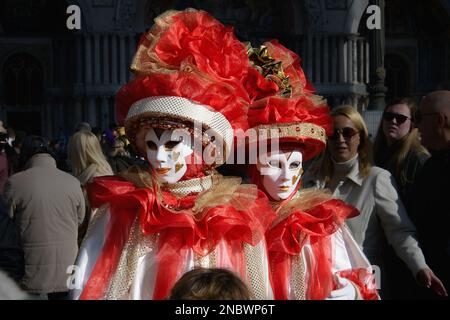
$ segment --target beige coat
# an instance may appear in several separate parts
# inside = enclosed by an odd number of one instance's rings
[[[10,177],[5,186],[5,198],[10,216],[14,218],[20,230],[21,238],[25,256],[25,273],[22,284],[27,291],[34,293],[47,293],[68,291],[66,282],[69,275],[65,273],[68,267],[74,264],[78,250],[77,242],[78,228],[83,220],[85,213],[85,202],[79,181],[74,177],[57,169],[55,160],[49,154],[39,154],[32,157],[27,164],[27,169]]]
[[[351,170],[340,182],[334,192],[333,196],[357,208],[360,212],[359,216],[346,220],[346,223],[352,232],[355,239],[372,264],[382,266],[382,238],[384,234],[396,253],[405,263],[415,277],[418,271],[427,267],[424,256],[417,240],[415,227],[407,213],[397,191],[395,181],[389,172],[378,167],[372,167],[369,176],[364,178],[360,175],[358,161],[356,161]],[[313,185],[319,188],[325,188],[325,181],[317,177],[311,177],[308,172],[304,179],[304,186],[309,187]]]

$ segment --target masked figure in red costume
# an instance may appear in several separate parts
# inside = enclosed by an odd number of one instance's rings
[[[270,285],[264,235],[275,216],[265,195],[253,185],[242,185],[239,178],[221,176],[213,169],[226,160],[232,147],[234,130],[248,128],[247,113],[251,98],[245,88],[259,77],[249,61],[245,46],[236,39],[231,28],[227,28],[205,12],[190,9],[182,12],[170,11],[156,18],[154,27],[142,37],[131,67],[137,78],[122,87],[116,98],[118,120],[124,119],[127,135],[135,146],[148,160],[152,172],[132,168],[118,176],[97,178],[87,187],[91,206],[98,209],[93,218],[77,259],[72,294],[74,299],[165,299],[175,283],[183,274],[197,266],[227,268],[237,273],[250,288],[254,299],[272,299],[273,295]]]
[[[378,299],[370,264],[355,242],[344,222],[347,219],[359,214],[357,210],[341,201],[331,198],[331,193],[314,190],[301,190],[302,163],[317,155],[325,147],[327,134],[331,132],[332,123],[326,103],[321,97],[313,94],[313,88],[307,81],[301,68],[298,56],[282,46],[275,40],[253,51],[250,56],[261,72],[278,86],[276,94],[263,90],[254,93],[253,102],[248,114],[249,125],[257,131],[257,143],[250,143],[250,154],[258,159],[257,164],[250,166],[251,181],[267,194],[277,217],[266,236],[271,279],[275,299]]]

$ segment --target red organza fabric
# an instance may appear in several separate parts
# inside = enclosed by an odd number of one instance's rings
[[[307,80],[303,70],[300,65],[301,61],[300,57],[295,53],[282,45],[276,40],[272,40],[265,43],[264,44],[267,48],[269,55],[273,57],[274,59],[282,62],[283,71],[289,78],[289,83],[293,89],[292,96],[307,94],[311,94],[315,92],[315,90],[311,83]]]
[[[263,98],[269,96],[276,95],[279,90],[278,86],[275,82],[268,79],[264,78],[258,70],[254,68],[249,68],[247,76],[244,82],[245,89],[247,90],[249,97],[251,101],[255,101]]]
[[[312,123],[322,127],[326,130],[327,134],[331,132],[331,126],[332,119],[329,115],[329,107],[325,104],[317,106],[309,99],[305,96],[301,96],[289,99],[272,96],[254,103],[248,114],[250,128],[259,125],[296,122],[303,123]]]
[[[164,203],[160,202],[152,190],[145,188],[137,188],[131,183],[119,177],[103,177],[94,179],[93,183],[88,186],[88,192],[92,207],[98,207],[106,203],[110,204],[111,219],[109,223],[105,244],[82,293],[79,299],[102,299],[105,295],[109,282],[115,271],[123,248],[129,236],[130,230],[135,218],[138,217],[142,233],[146,235],[159,234],[158,249],[156,260],[158,266],[153,299],[162,299],[166,298],[172,287],[180,276],[185,264],[185,254],[189,249],[202,256],[207,255],[216,247],[219,241],[225,241],[232,267],[243,276],[245,269],[242,243],[256,245],[263,237],[266,230],[274,218],[274,214],[268,203],[264,194],[259,191],[257,199],[251,201],[236,194],[233,199],[248,210],[239,210],[230,204],[204,208],[200,213],[193,215],[191,211],[181,209],[190,208],[194,202],[194,196],[190,195],[180,203],[181,207],[175,214],[164,207],[166,194],[162,194]],[[169,204],[173,205],[175,201],[173,197],[168,197]]]
[[[291,270],[292,258],[300,253],[304,244],[308,242],[311,246],[315,260],[311,261],[306,295],[306,299],[319,300],[327,298],[333,288],[334,281],[332,275],[332,257],[330,237],[341,226],[345,219],[358,215],[360,213],[356,209],[339,200],[332,199],[318,205],[306,211],[295,211],[282,221],[269,230],[266,234],[266,239],[268,247],[270,272],[275,299],[288,299],[288,289]]]
[[[202,72],[220,81],[234,81],[241,82],[246,75],[248,66],[248,59],[245,46],[235,37],[233,27],[226,27],[205,11],[187,10],[181,12],[171,11],[156,18],[154,27],[147,33],[143,35],[139,47],[146,49],[139,51],[135,58],[142,67],[138,70],[139,74],[148,74],[158,72],[163,68],[167,70],[180,70],[181,66],[187,62],[196,67]]]
[[[380,299],[378,294],[374,276],[373,274],[369,273],[367,269],[360,268],[362,269],[343,270],[338,272],[338,275],[351,281],[357,285],[363,299],[364,300],[378,300]]]

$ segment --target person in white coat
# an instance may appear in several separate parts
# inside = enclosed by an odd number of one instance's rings
[[[388,171],[371,165],[369,154],[370,145],[367,128],[361,116],[356,109],[351,106],[342,106],[332,110],[331,114],[334,121],[334,134],[328,139],[329,144],[319,160],[312,165],[305,178],[305,186],[314,186],[318,188],[328,188],[333,192],[333,196],[343,200],[357,208],[361,214],[346,221],[354,237],[372,264],[379,266],[381,273],[381,294],[383,299],[383,293],[389,284],[383,283],[383,279],[382,242],[385,238],[410,270],[420,285],[427,286],[433,289],[437,294],[445,296],[446,292],[441,282],[427,265],[416,236],[416,228],[408,216],[396,188],[394,179]]]

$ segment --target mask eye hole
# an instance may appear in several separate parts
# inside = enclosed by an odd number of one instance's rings
[[[167,151],[169,151],[176,147],[181,141],[169,141],[165,143],[164,146]]]
[[[146,142],[148,149],[153,150],[151,151],[155,151],[157,150],[157,146],[156,143],[155,143],[152,141],[146,141]]]
[[[289,169],[294,170],[298,169],[300,167],[301,163],[298,161],[296,161],[294,162],[289,165]]]

